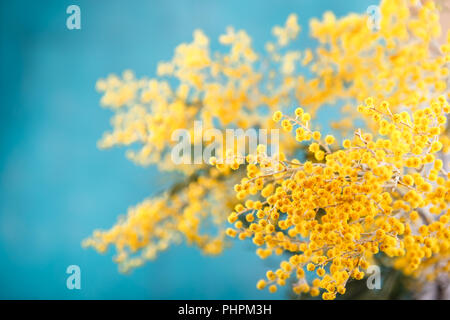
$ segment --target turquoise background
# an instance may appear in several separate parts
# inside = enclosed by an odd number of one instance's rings
[[[274,295],[255,289],[256,281],[263,276],[268,267],[273,267],[275,260],[262,261],[254,253],[252,243],[235,241],[233,248],[216,258],[203,256],[197,249],[181,245],[162,253],[157,261],[150,263],[126,276],[118,273],[117,267],[111,260],[112,254],[100,255],[93,251],[81,249],[80,242],[96,228],[107,228],[113,225],[118,215],[126,212],[127,207],[161,191],[172,183],[171,177],[157,172],[155,167],[145,168],[136,166],[124,158],[124,149],[98,151],[95,143],[109,126],[110,112],[99,107],[99,96],[94,89],[96,80],[112,72],[119,73],[128,68],[135,70],[138,76],[154,76],[158,60],[169,60],[176,44],[190,41],[193,29],[200,28],[212,39],[213,48],[218,48],[216,38],[230,25],[247,31],[252,37],[256,48],[261,49],[269,38],[271,27],[284,22],[290,12],[297,13],[303,30],[298,45],[302,47],[315,45],[307,36],[308,19],[322,15],[324,11],[331,10],[339,17],[351,11],[363,13],[367,7],[377,1],[353,0],[317,0],[291,1],[273,0],[179,1],[120,1],[116,0],[75,1],[1,1],[0,8],[0,299],[254,299],[287,298],[287,292],[282,290]],[[82,290],[66,289],[66,267],[72,264],[80,265],[82,275]],[[66,9],[71,3],[81,7],[82,30],[66,30]]]

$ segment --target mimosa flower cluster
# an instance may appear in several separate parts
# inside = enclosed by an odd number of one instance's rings
[[[227,190],[232,179],[224,181],[227,170],[220,171],[215,168],[208,168],[204,175],[193,175],[188,178],[188,182],[175,185],[169,193],[145,201],[129,209],[126,217],[120,218],[117,224],[108,231],[95,231],[91,238],[84,240],[83,245],[93,247],[102,254],[112,245],[116,248],[116,254],[114,260],[119,266],[120,272],[127,272],[142,265],[147,261],[155,259],[160,251],[164,251],[173,244],[178,244],[183,240],[190,245],[196,245],[205,255],[216,255],[221,253],[225,245],[225,238],[226,216],[223,211],[228,210],[227,201]]]
[[[293,289],[295,293],[310,292],[314,297],[322,291],[322,299],[334,299],[337,294],[345,294],[347,282],[351,279],[362,279],[375,254],[382,253],[394,259],[395,266],[410,275],[420,275],[422,268],[431,259],[443,268],[432,272],[450,271],[450,208],[450,174],[443,169],[443,161],[437,156],[444,146],[439,138],[446,128],[446,117],[450,109],[445,97],[441,96],[428,107],[416,110],[413,114],[407,112],[393,113],[386,100],[376,105],[371,97],[367,99],[365,104],[358,107],[359,112],[375,121],[378,129],[377,137],[360,129],[354,132],[353,138],[344,140],[340,151],[331,151],[336,143],[334,136],[328,135],[322,139],[320,131],[311,131],[309,114],[300,108],[296,109],[294,118],[277,111],[272,118],[280,122],[286,131],[294,131],[299,142],[309,141],[309,151],[315,156],[315,161],[286,160],[283,154],[276,160],[266,156],[264,146],[260,147],[258,154],[247,156],[247,175],[235,188],[238,200],[248,199],[243,203],[237,205],[227,220],[235,226],[227,230],[227,234],[242,240],[249,238],[258,246],[257,254],[262,258],[287,252],[290,257],[280,263],[279,269],[268,271],[266,277],[258,282],[257,287],[262,290],[267,286],[271,292],[286,284],[289,277],[294,276],[296,280]],[[316,278],[308,282],[305,275],[308,271],[315,272]]]
[[[273,40],[266,43],[265,52],[255,52],[250,36],[244,31],[229,28],[218,39],[225,49],[219,52],[211,52],[207,36],[200,29],[194,32],[192,42],[179,45],[175,50],[173,58],[158,65],[156,78],[138,77],[131,71],[124,72],[122,76],[112,75],[98,81],[97,88],[102,93],[101,104],[113,111],[112,128],[99,143],[100,148],[126,145],[128,158],[140,165],[157,164],[160,169],[181,172],[181,176],[163,195],[152,197],[133,207],[110,230],[98,230],[83,243],[103,253],[114,246],[121,271],[128,271],[156,257],[158,253],[181,241],[197,246],[205,254],[220,254],[231,242],[233,237],[254,242],[260,257],[279,256],[280,268],[268,271],[256,286],[274,292],[281,286],[293,283],[293,292],[331,299],[345,293],[349,280],[362,279],[375,256],[387,256],[390,265],[417,279],[418,284],[428,281],[449,281],[449,161],[450,139],[448,119],[450,36],[440,25],[440,7],[433,1],[403,0],[383,0],[380,4],[380,30],[374,31],[367,27],[367,14],[350,14],[338,19],[330,12],[326,12],[321,20],[311,19],[309,27],[310,35],[318,43],[315,47],[301,49],[295,41],[301,30],[296,14],[290,15],[284,24],[272,28]],[[268,156],[264,146],[260,146],[256,154],[236,155],[232,149],[226,151],[228,163],[212,157],[211,164],[177,165],[171,162],[170,153],[176,142],[171,140],[171,134],[177,129],[188,129],[194,142],[194,121],[202,121],[204,131],[214,128],[224,131],[228,128],[281,128],[287,133],[280,137],[280,154]],[[323,126],[321,114],[332,108],[340,108],[340,118]],[[445,42],[438,42],[442,34],[447,35]],[[311,123],[320,123],[323,128],[313,127]]]

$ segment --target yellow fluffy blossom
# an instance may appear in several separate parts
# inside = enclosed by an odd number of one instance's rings
[[[361,280],[375,253],[382,252],[393,259],[394,266],[413,276],[434,275],[442,269],[429,269],[430,261],[447,266],[450,256],[450,208],[450,184],[447,171],[442,170],[442,160],[433,158],[434,180],[423,174],[427,155],[439,152],[441,148],[434,147],[439,139],[439,131],[432,130],[437,118],[448,115],[448,104],[444,96],[428,102],[435,107],[431,113],[425,107],[405,116],[401,113],[392,113],[383,101],[378,105],[369,99],[370,104],[359,107],[363,117],[375,118],[377,128],[388,127],[387,131],[375,136],[360,129],[355,130],[352,138],[343,140],[343,150],[332,151],[324,148],[325,160],[316,162],[282,161],[258,154],[260,170],[251,179],[243,178],[240,185],[241,189],[252,189],[256,180],[263,179],[263,185],[271,185],[275,193],[260,193],[256,198],[263,204],[261,208],[246,207],[235,215],[257,211],[260,215],[246,227],[237,228],[235,231],[253,239],[253,243],[265,252],[264,258],[280,250],[291,256],[280,263],[280,269],[269,271],[272,276],[268,281],[271,286],[284,285],[286,279],[294,275],[298,281],[293,288],[294,292],[301,293],[300,286],[306,286],[305,271],[316,271],[317,288],[323,290],[323,299],[334,299],[337,294],[345,294],[345,286],[351,278]],[[284,116],[291,126],[297,126],[308,132],[312,131],[308,124],[294,117]],[[310,142],[308,151],[317,154],[323,142],[318,138],[318,142]],[[420,144],[422,151],[418,154],[413,152],[415,144]],[[246,198],[255,199],[250,193]],[[438,178],[441,182],[435,183]]]
[[[163,196],[146,200],[134,207],[109,230],[95,232],[84,244],[104,253],[112,245],[116,250],[116,260],[124,272],[137,267],[174,243],[181,241],[197,246],[206,254],[218,254],[224,249],[228,237],[251,242],[257,247],[256,254],[263,259],[275,255],[280,262],[279,269],[269,271],[255,286],[273,292],[293,279],[292,292],[332,299],[345,293],[348,281],[363,279],[376,254],[384,254],[392,266],[417,279],[419,283],[450,276],[450,174],[448,170],[450,143],[448,121],[450,35],[440,24],[440,8],[434,1],[384,0],[380,4],[380,30],[374,31],[367,27],[367,14],[350,14],[338,19],[329,11],[320,19],[311,19],[309,29],[318,46],[295,51],[291,45],[301,31],[295,14],[290,15],[284,24],[273,28],[274,39],[266,44],[265,52],[257,53],[247,32],[229,27],[219,40],[226,50],[211,52],[210,41],[201,30],[194,31],[192,42],[180,44],[175,50],[172,59],[158,64],[157,78],[138,78],[130,71],[98,80],[96,87],[102,94],[101,105],[113,111],[111,131],[106,133],[99,143],[100,147],[126,146],[131,160],[141,165],[158,164],[161,169],[182,171],[183,181],[173,185]],[[179,165],[172,163],[169,154],[175,143],[170,137],[176,129],[188,129],[195,148],[194,121],[202,121],[204,131],[215,127],[223,132],[227,128],[281,128],[285,132],[280,138],[280,153],[269,156],[262,144],[254,154],[238,155],[231,149],[226,157],[230,164],[216,155],[208,163]],[[329,128],[315,128],[319,108],[342,105],[340,120],[329,122]],[[207,231],[203,226],[212,222],[214,231]]]

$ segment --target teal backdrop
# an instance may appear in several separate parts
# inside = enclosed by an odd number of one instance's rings
[[[216,39],[229,25],[246,30],[252,37],[255,48],[261,49],[270,36],[271,26],[283,23],[290,12],[297,13],[303,30],[298,47],[314,46],[314,42],[308,38],[308,22],[311,17],[318,17],[330,9],[339,17],[351,12],[364,13],[367,7],[378,1],[354,0],[260,0],[188,1],[176,0],[154,1],[95,0],[85,1],[20,1],[0,1],[0,285],[0,299],[283,299],[289,296],[283,289],[274,295],[256,290],[255,284],[276,261],[258,259],[251,243],[234,241],[232,248],[216,258],[204,256],[195,248],[181,245],[162,253],[159,258],[128,275],[118,273],[116,265],[111,261],[112,253],[101,255],[81,248],[81,241],[97,228],[108,228],[114,224],[118,215],[126,212],[127,207],[161,191],[173,182],[173,177],[158,172],[155,167],[144,168],[136,166],[124,158],[124,148],[100,152],[95,143],[109,127],[110,112],[99,107],[99,97],[94,88],[98,78],[130,68],[139,76],[155,76],[157,61],[170,59],[175,45],[190,41],[193,29],[202,28],[211,39],[213,49],[218,47]],[[67,290],[65,269],[72,263],[81,267],[81,290]],[[67,30],[66,25],[66,8],[73,3],[81,8],[81,30]],[[328,120],[336,113],[324,113],[322,120]]]

